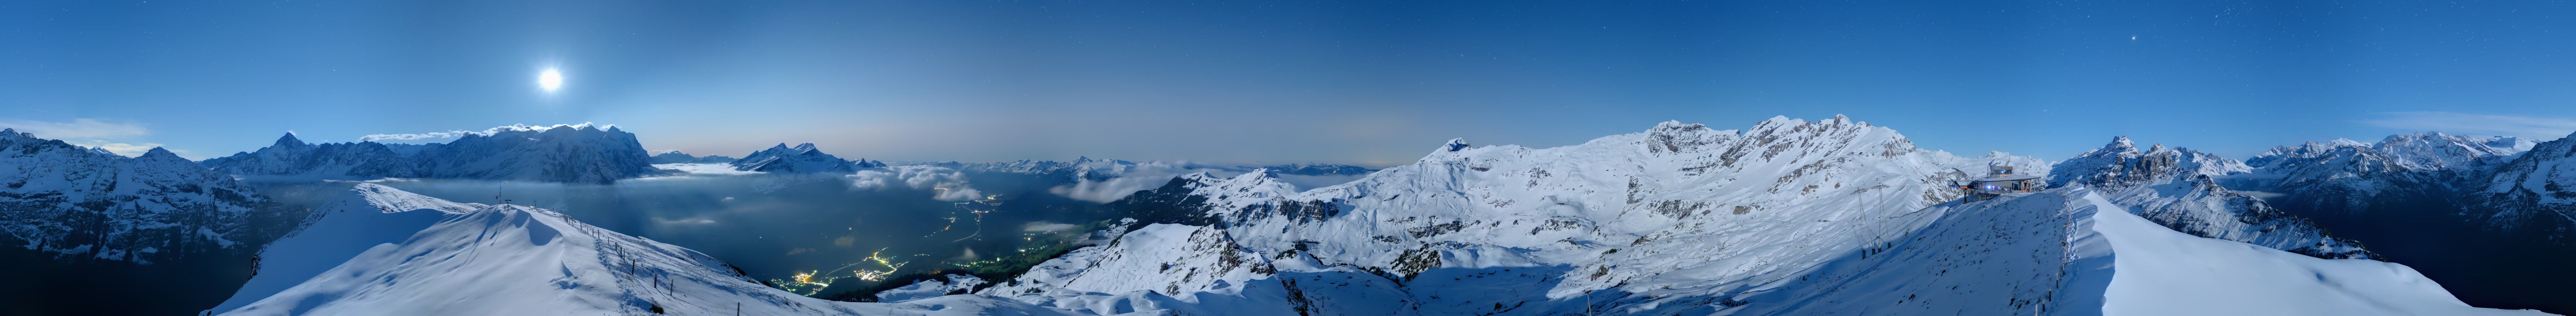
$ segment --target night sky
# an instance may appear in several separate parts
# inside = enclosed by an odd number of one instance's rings
[[[736,156],[777,143],[814,143],[843,158],[982,161],[1087,157],[1225,163],[1327,162],[1384,166],[1408,163],[1454,136],[1482,145],[1562,146],[1678,120],[1734,130],[1773,116],[1820,120],[1839,114],[1902,131],[1920,146],[1973,156],[1994,150],[2061,160],[2121,135],[2243,158],[2272,146],[2423,131],[2555,139],[2576,129],[2576,5],[2540,1],[2376,2],[2264,1],[2160,2],[1798,2],[1648,1],[1568,2],[1061,2],[1057,1],[595,2],[474,1],[242,2],[45,1],[0,3],[0,125],[130,154],[157,144],[199,159],[258,149],[290,130],[309,141],[355,141],[368,135],[471,131],[512,124],[611,123],[638,134],[647,148]],[[549,68],[562,73],[560,90],[540,89],[538,75]]]

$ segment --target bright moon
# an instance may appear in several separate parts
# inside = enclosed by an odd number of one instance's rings
[[[561,73],[555,69],[547,69],[538,74],[537,83],[541,89],[548,92],[552,92],[558,90],[563,84],[564,79]]]

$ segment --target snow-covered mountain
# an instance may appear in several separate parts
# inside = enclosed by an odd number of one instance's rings
[[[2405,203],[2457,204],[2459,197],[2486,187],[2493,169],[2506,160],[2536,145],[2532,142],[2510,137],[2460,136],[2426,132],[2390,136],[2377,143],[2366,143],[2344,139],[2275,148],[2247,160],[2254,169],[2251,174],[2232,177],[2224,183],[2232,187],[2284,195],[2276,203],[2325,212],[2349,213],[2370,209],[2374,204]]]
[[[559,125],[549,128],[528,127],[497,130],[490,135],[470,134],[439,146],[427,148],[414,156],[428,178],[450,178],[500,180],[527,180],[584,183],[604,183],[656,173],[635,135],[612,126],[602,127],[584,124],[580,125]]]
[[[829,154],[822,153],[811,143],[801,144],[791,148],[782,143],[770,148],[754,152],[743,157],[729,162],[736,170],[775,173],[838,173],[843,174],[854,173],[860,168],[880,168],[886,166],[882,163],[864,160],[856,161],[845,160]]]
[[[158,147],[132,158],[9,130],[0,130],[0,232],[0,244],[73,257],[147,264],[216,252],[235,252],[253,249],[281,231],[252,224],[255,219],[280,216],[277,209],[261,207],[268,201],[228,175],[207,169]]]
[[[1775,117],[1742,132],[1667,121],[1646,132],[1606,137],[1579,145],[1541,149],[1507,146],[1476,147],[1454,139],[1412,165],[1389,168],[1349,184],[1299,191],[1263,170],[1225,178],[1195,173],[1117,204],[1146,204],[1139,223],[1104,245],[1076,250],[977,293],[1092,314],[1168,312],[1172,314],[1399,315],[1729,314],[1733,315],[1894,314],[2020,315],[2205,313],[2228,314],[2473,314],[2500,311],[2471,309],[2403,266],[2362,260],[2318,259],[2237,242],[2189,236],[2129,214],[2090,186],[2073,186],[1964,204],[1949,185],[1990,164],[2036,163],[2035,158],[1967,158],[1917,148],[1892,130],[1839,118],[1812,122]],[[2072,178],[2138,178],[2146,175],[2078,174]]]
[[[2243,162],[2182,148],[2170,148],[2157,144],[2142,152],[2126,136],[2118,136],[2103,147],[2091,150],[2056,164],[2053,170],[2057,175],[2048,180],[2050,188],[2071,185],[2098,187],[2127,187],[2190,180],[2203,177],[2217,177],[2247,173],[2253,169]]]
[[[253,178],[322,179],[434,178],[604,183],[656,173],[635,135],[611,126],[581,124],[546,127],[517,125],[494,128],[481,133],[469,133],[448,143],[420,145],[388,145],[371,142],[307,144],[289,134],[267,148],[199,162],[218,171]]]
[[[711,155],[702,157],[694,156],[675,150],[670,150],[661,152],[649,157],[651,164],[674,164],[679,163],[702,164],[725,164],[733,162],[735,158],[719,155]]]
[[[850,303],[813,299],[774,289],[717,260],[696,251],[604,230],[549,210],[521,206],[454,203],[372,184],[361,184],[318,212],[312,224],[264,251],[260,272],[231,300],[208,312],[223,315],[820,315],[1063,315],[1058,311],[1007,300],[968,295],[926,298],[900,303]]]
[[[2110,143],[2056,164],[2050,181],[2052,187],[2093,187],[2113,202],[2131,208],[2127,211],[2178,231],[2198,236],[2243,242],[2328,259],[2370,259],[2372,255],[2358,243],[2328,234],[2308,219],[2285,213],[2270,206],[2264,200],[2238,193],[2221,186],[2216,179],[2249,173],[2253,168],[2238,161],[2184,148],[2169,148],[2159,144],[2142,151],[2125,136],[2114,138]]]
[[[2576,134],[2566,138],[2539,143],[2507,161],[2496,163],[2496,168],[2486,173],[2492,175],[2475,194],[2470,211],[2461,213],[2480,226],[2515,231],[2547,232],[2545,237],[2558,244],[2576,244]]]

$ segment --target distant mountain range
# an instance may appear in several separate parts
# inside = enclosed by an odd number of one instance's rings
[[[658,164],[692,163],[701,164],[725,164],[733,162],[736,158],[719,155],[712,155],[701,157],[690,155],[677,150],[670,150],[660,152],[650,157],[651,163]]]
[[[542,127],[519,125],[493,129],[489,134],[468,134],[448,143],[420,145],[390,145],[373,142],[307,144],[289,133],[267,148],[199,162],[219,172],[264,179],[340,179],[421,178],[542,181],[584,183],[605,183],[657,173],[635,135],[615,128],[583,124]]]

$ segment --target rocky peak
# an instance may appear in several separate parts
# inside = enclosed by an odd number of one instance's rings
[[[1658,154],[1696,152],[1710,144],[1722,142],[1737,137],[1735,131],[1721,131],[1711,130],[1703,124],[1693,123],[1686,124],[1675,121],[1666,121],[1649,130],[1646,134],[1643,145],[1648,152]]]
[[[309,144],[300,140],[294,133],[288,132],[274,142],[271,147],[282,148],[293,148],[308,147]]]
[[[1440,149],[1434,152],[1455,152],[1469,148],[1471,145],[1468,141],[1463,138],[1454,138],[1446,142]]]
[[[2120,135],[2104,146],[2058,163],[2051,168],[2054,174],[2048,181],[2051,187],[2081,185],[2107,189],[2169,183],[2178,180],[2189,180],[2205,176],[2221,176],[2251,172],[2252,168],[2242,162],[2180,147],[2169,148],[2156,143],[2144,151],[2140,151],[2129,138]]]

